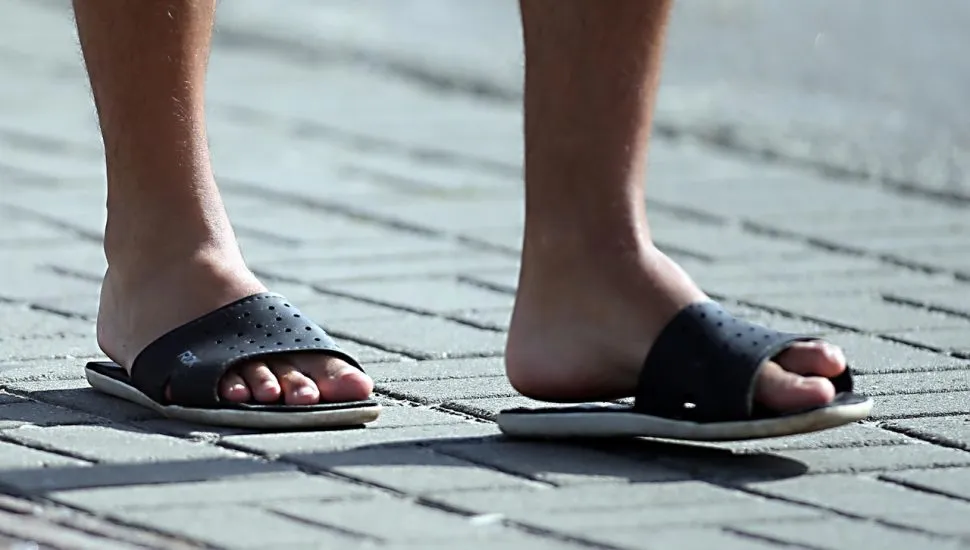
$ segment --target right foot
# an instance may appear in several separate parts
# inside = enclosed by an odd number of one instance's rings
[[[106,355],[129,372],[138,353],[161,335],[222,306],[266,289],[245,265],[238,253],[215,250],[210,252],[197,252],[190,257],[153,266],[150,260],[145,263],[118,261],[111,262],[103,283],[97,323],[98,343]],[[362,400],[370,396],[374,384],[368,376],[343,360],[321,354],[279,354],[267,359],[248,361],[229,370],[220,381],[219,394],[225,399],[237,402],[284,403],[294,405]]]

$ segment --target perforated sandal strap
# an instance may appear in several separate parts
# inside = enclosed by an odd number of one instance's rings
[[[757,376],[765,361],[775,356],[795,342],[816,339],[808,336],[780,332],[734,317],[715,302],[708,301],[688,305],[673,318],[653,344],[640,375],[634,408],[637,412],[673,419],[700,422],[719,422],[747,420],[760,413],[754,406],[754,393]],[[851,390],[851,380],[847,371],[838,384],[842,390]]]
[[[157,402],[166,403],[166,388],[171,390],[171,403],[188,407],[217,407],[220,403],[218,392],[219,381],[232,366],[246,360],[281,353],[321,353],[337,357],[362,370],[358,362],[351,356],[339,348],[325,330],[306,317],[282,295],[271,293],[259,293],[234,302],[169,332],[145,348],[135,360],[131,372],[131,382],[138,389]]]

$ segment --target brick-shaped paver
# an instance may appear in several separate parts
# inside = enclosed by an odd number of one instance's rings
[[[954,550],[966,547],[960,541],[952,537],[943,537],[899,527],[891,527],[867,520],[836,518],[814,521],[780,522],[756,522],[734,525],[734,529],[741,533],[765,538],[784,544],[797,545],[828,550],[838,550],[872,544],[877,544],[881,548],[888,550],[910,550],[914,548],[926,548]]]
[[[956,415],[958,416],[928,417],[892,421],[884,423],[886,428],[929,441],[970,451],[970,415]]]
[[[512,297],[453,279],[443,278],[430,278],[423,280],[404,280],[361,283],[347,283],[326,285],[329,290],[411,310],[439,314],[445,314],[471,308],[490,308],[511,307]]]
[[[362,343],[378,342],[387,349],[415,357],[428,359],[492,355],[499,355],[504,348],[505,336],[500,333],[472,327],[443,319],[413,314],[401,315],[400,320],[341,321],[331,324],[332,330],[339,335],[359,339]]]
[[[407,361],[369,365],[369,371],[375,380],[382,383],[405,381],[437,380],[457,378],[496,377],[504,376],[504,359],[500,357],[473,357],[445,360]]]

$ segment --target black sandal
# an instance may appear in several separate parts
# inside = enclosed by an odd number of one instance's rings
[[[836,390],[836,398],[826,405],[787,413],[772,412],[754,402],[754,388],[757,375],[763,365],[796,342],[818,340],[814,337],[780,332],[736,318],[712,300],[689,305],[676,315],[661,333],[648,354],[639,380],[633,406],[611,403],[529,409],[521,408],[502,411],[497,418],[500,429],[509,436],[546,438],[647,437],[686,440],[741,440],[791,435],[828,429],[865,419],[872,410],[872,400],[853,391],[853,380],[849,369],[831,380]]]
[[[113,362],[91,362],[84,367],[88,382],[97,390],[144,406],[168,417],[203,424],[265,429],[356,426],[375,420],[380,415],[380,405],[373,400],[307,405],[236,403],[222,399],[218,392],[219,381],[228,370],[241,361],[284,353],[315,353],[337,357],[362,370],[358,362],[340,348],[322,328],[306,318],[280,294],[260,293],[231,303],[167,333],[143,349],[134,361],[130,377],[123,368]],[[166,388],[171,388],[171,402],[165,398]]]

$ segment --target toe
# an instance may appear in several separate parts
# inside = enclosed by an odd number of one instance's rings
[[[839,347],[824,341],[797,342],[777,356],[774,360],[788,371],[794,373],[808,376],[812,375],[830,378],[838,375],[846,369],[846,360],[843,352]]]
[[[791,411],[823,405],[831,401],[835,395],[835,388],[827,378],[815,376],[805,376],[789,372],[777,363],[768,361],[760,371],[755,393],[756,401],[775,411]]]
[[[373,390],[373,380],[359,369],[338,358],[323,356],[305,356],[298,358],[295,362],[303,372],[307,373],[314,381],[319,389],[321,401],[330,402],[345,402],[363,400],[369,398]]]
[[[231,401],[240,403],[249,401],[252,396],[243,378],[238,373],[230,371],[224,375],[220,383],[219,393],[224,398]]]
[[[288,363],[273,363],[270,370],[276,375],[282,389],[285,403],[289,405],[308,405],[317,403],[320,397],[320,393],[315,382],[292,365]]]
[[[276,377],[265,363],[252,363],[240,368],[241,375],[256,401],[264,403],[271,403],[279,400],[282,390]]]

